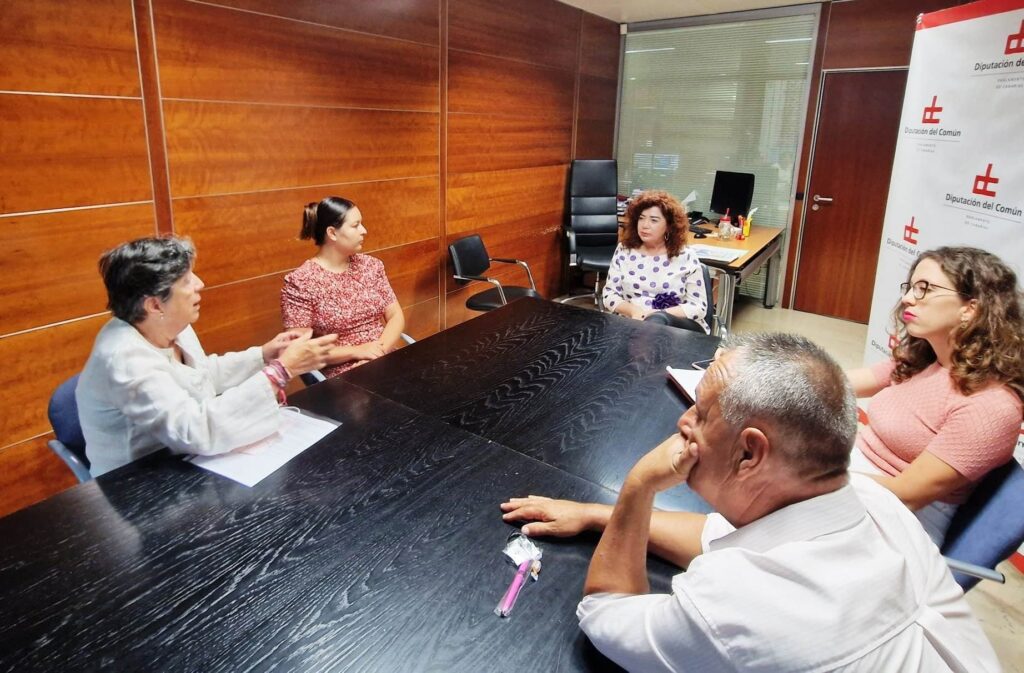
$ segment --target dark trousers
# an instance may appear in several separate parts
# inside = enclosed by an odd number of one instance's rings
[[[648,315],[645,320],[653,323],[662,324],[677,328],[698,332],[702,334],[706,334],[705,329],[698,323],[690,318],[680,317],[676,316],[665,311],[657,311]]]

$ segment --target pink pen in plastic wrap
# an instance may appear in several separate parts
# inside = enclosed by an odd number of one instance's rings
[[[520,563],[516,574],[498,605],[493,612],[500,617],[506,617],[510,614],[525,583],[527,574],[530,573],[536,581],[542,563],[538,560],[527,560]]]

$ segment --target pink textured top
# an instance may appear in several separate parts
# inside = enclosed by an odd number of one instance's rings
[[[372,256],[357,254],[352,256],[349,268],[341,273],[329,271],[311,259],[286,276],[280,297],[284,328],[312,327],[314,337],[337,332],[339,345],[354,346],[377,340],[381,337],[385,325],[384,310],[397,299],[386,277],[383,263]],[[326,367],[322,371],[329,379],[355,366],[356,360]]]
[[[871,368],[878,382],[885,387],[872,398],[868,410],[869,425],[861,429],[856,443],[868,459],[886,474],[897,476],[926,449],[972,482],[977,482],[989,471],[1005,463],[1012,457],[1022,418],[1022,402],[1009,387],[993,385],[967,396],[957,391],[947,370],[935,362],[909,379],[897,384],[890,379],[895,363],[888,360]],[[974,485],[949,494],[943,501],[955,504],[963,503]]]

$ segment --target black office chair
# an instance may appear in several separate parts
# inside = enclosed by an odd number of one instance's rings
[[[595,271],[594,302],[602,311],[601,292],[602,278],[606,277],[614,250],[618,242],[617,195],[617,165],[615,160],[573,160],[569,184],[565,231],[568,241],[568,266],[584,272]],[[567,301],[584,295],[575,295],[562,300]]]
[[[89,470],[90,464],[85,452],[85,441],[80,424],[75,396],[79,375],[76,374],[58,386],[51,397],[48,407],[48,417],[56,437],[48,442],[49,447],[71,470],[80,483],[90,481],[92,476]]]
[[[959,506],[946,533],[941,550],[956,580],[966,592],[982,578],[1004,583],[1004,575],[994,570],[997,564],[1010,556],[1024,541],[1024,469],[1012,458],[1008,463],[985,476],[965,503]]]
[[[454,267],[454,277],[461,285],[474,281],[482,281],[494,284],[494,288],[472,295],[466,302],[467,308],[477,311],[489,311],[504,305],[510,301],[522,297],[542,298],[536,289],[533,277],[528,265],[525,261],[514,259],[489,257],[481,237],[475,234],[454,241],[447,247]],[[525,269],[530,287],[512,286],[503,286],[497,279],[485,276],[490,267],[490,262],[495,262],[519,265]]]
[[[709,328],[710,334],[717,335],[719,330],[717,324],[716,308],[714,301],[712,283],[710,272],[706,264],[701,263],[704,286],[707,298],[707,308],[705,316],[705,321]]]

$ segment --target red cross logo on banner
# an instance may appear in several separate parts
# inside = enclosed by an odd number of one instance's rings
[[[908,243],[915,245],[919,242],[914,236],[920,232],[920,230],[914,226],[915,218],[913,215],[910,221],[904,228],[903,240]]]
[[[936,124],[940,123],[940,118],[936,115],[943,111],[943,107],[937,105],[937,96],[933,96],[931,105],[924,108],[922,120],[922,124]]]
[[[1005,52],[1006,55],[1020,53],[1024,53],[1024,20],[1022,20],[1020,30],[1019,32],[1008,35],[1006,43]]]
[[[988,187],[991,185],[998,184],[999,179],[992,176],[991,172],[994,164],[988,163],[985,175],[976,175],[972,192],[981,196],[996,197],[996,192]]]

